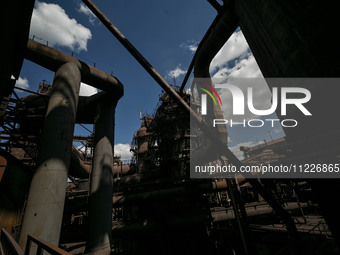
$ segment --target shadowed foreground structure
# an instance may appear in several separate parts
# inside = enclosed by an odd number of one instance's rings
[[[310,254],[337,254],[340,241],[340,224],[337,207],[338,180],[302,180],[246,179],[241,176],[235,179],[190,179],[190,139],[196,139],[196,134],[190,133],[190,116],[194,118],[201,132],[224,150],[227,163],[236,166],[259,163],[302,162],[339,163],[340,119],[336,117],[340,102],[338,98],[340,86],[334,86],[329,91],[319,83],[308,88],[317,99],[309,104],[314,119],[303,118],[298,110],[290,109],[286,118],[299,120],[298,128],[285,129],[286,137],[260,146],[241,148],[246,158],[242,163],[227,148],[227,128],[222,126],[217,133],[209,132],[197,110],[201,107],[198,100],[191,100],[184,87],[194,67],[194,77],[210,79],[209,66],[214,57],[236,29],[240,27],[265,78],[322,78],[339,76],[339,38],[335,34],[337,21],[336,6],[315,1],[297,1],[290,3],[281,0],[267,1],[225,0],[222,5],[213,0],[208,0],[219,13],[200,43],[181,87],[170,86],[124,36],[90,0],[83,1],[164,90],[154,115],[141,116],[141,127],[134,133],[131,149],[134,156],[131,162],[124,164],[113,153],[115,108],[123,94],[123,86],[118,79],[64,53],[28,39],[29,27],[34,1],[7,1],[1,11],[13,14],[11,22],[2,22],[9,33],[16,31],[15,36],[8,38],[3,63],[8,63],[1,74],[1,100],[0,115],[1,119],[0,214],[1,239],[0,254],[20,254],[25,247],[33,252],[42,248],[57,251],[61,254],[166,254],[297,254],[303,251]],[[42,83],[38,92],[19,99],[13,90],[24,58],[55,72],[53,85]],[[75,123],[95,125],[94,135],[88,137],[73,136]],[[79,87],[81,81],[102,90],[91,97],[79,97]],[[72,144],[81,140],[87,147],[83,156]],[[210,107],[212,116],[220,116],[221,109]],[[323,34],[329,35],[329,40],[322,40]],[[271,88],[277,84],[268,84]],[[14,8],[20,5],[25,8]]]

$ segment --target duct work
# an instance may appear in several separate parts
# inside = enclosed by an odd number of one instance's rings
[[[113,177],[113,158],[114,136],[114,115],[116,103],[111,101],[109,97],[97,105],[95,121],[95,130],[94,147],[93,166],[90,180],[91,180],[89,200],[89,229],[88,234],[87,249],[90,254],[110,254],[112,238],[111,234],[112,226],[112,203]]]
[[[27,234],[34,235],[58,246],[64,207],[67,178],[69,173],[70,163],[72,168],[70,172],[73,176],[87,178],[89,173],[88,169],[72,149],[73,134],[78,112],[79,118],[83,118],[81,111],[90,109],[100,101],[101,102],[94,113],[86,111],[87,119],[92,115],[96,130],[95,137],[96,144],[95,148],[94,165],[91,175],[90,205],[94,208],[89,210],[96,231],[91,229],[90,233],[94,233],[100,240],[104,239],[98,233],[104,228],[108,236],[102,243],[95,241],[95,247],[91,247],[91,242],[89,242],[89,249],[96,253],[104,247],[110,252],[111,229],[110,225],[111,219],[111,210],[104,205],[112,204],[112,184],[114,111],[118,100],[123,94],[123,87],[117,79],[83,63],[63,53],[30,40],[28,43],[26,57],[35,62],[56,72],[51,93],[48,103],[46,115],[41,136],[36,168],[31,184],[21,232],[20,243],[21,247],[25,247]],[[79,88],[81,80],[85,81],[107,91],[82,100],[80,110],[78,109]],[[98,223],[98,217],[103,215],[98,214],[98,208],[105,206],[102,211],[107,213],[104,222]],[[101,183],[111,179],[108,183]]]
[[[336,245],[339,240],[339,222],[333,198],[337,191],[337,182],[324,181],[249,179],[239,176],[232,179],[190,179],[190,153],[197,149],[190,138],[200,140],[196,133],[190,132],[190,116],[196,129],[203,134],[208,146],[213,146],[219,149],[225,162],[238,168],[245,165],[299,161],[326,160],[332,162],[340,157],[336,146],[340,140],[337,131],[340,126],[338,119],[334,117],[330,130],[325,126],[323,112],[337,103],[338,85],[330,96],[321,86],[313,87],[313,94],[318,94],[325,104],[313,101],[313,112],[321,122],[313,125],[301,119],[301,127],[287,132],[287,137],[252,147],[241,147],[246,159],[240,161],[228,147],[228,132],[225,125],[213,131],[205,124],[213,118],[223,118],[221,108],[209,102],[207,117],[199,115],[201,93],[191,84],[192,97],[183,89],[194,67],[194,78],[202,78],[213,86],[209,71],[211,61],[239,26],[242,30],[265,77],[337,76],[339,69],[337,62],[315,52],[320,48],[327,48],[327,55],[339,55],[337,49],[339,38],[332,38],[330,47],[318,38],[324,31],[331,32],[338,16],[330,14],[333,7],[313,1],[307,3],[299,1],[293,4],[261,0],[250,1],[225,0],[222,7],[216,0],[207,0],[218,14],[200,43],[181,87],[171,86],[99,9],[91,0],[82,0],[88,7],[163,89],[158,106],[153,114],[140,116],[141,125],[134,134],[131,146],[132,160],[127,164],[114,155],[115,106],[123,95],[123,86],[118,79],[60,51],[28,39],[27,35],[33,2],[26,3],[27,11],[22,10],[22,38],[10,49],[8,58],[18,59],[16,64],[11,59],[5,75],[12,73],[17,79],[23,57],[55,73],[53,87],[43,81],[38,92],[22,98],[10,97],[14,82],[1,77],[7,83],[0,95],[5,95],[0,107],[2,119],[0,162],[4,162],[0,169],[0,224],[3,229],[0,238],[0,253],[12,246],[18,250],[26,248],[26,254],[40,253],[43,248],[51,253],[94,254],[248,254],[265,252],[269,254],[298,254],[305,252],[312,254],[334,254],[339,251]],[[94,124],[94,132],[87,137],[74,136],[75,124]],[[79,97],[79,88],[81,81],[103,91],[89,97]],[[75,141],[82,143],[83,153],[74,145]],[[293,111],[291,118],[300,119]],[[197,158],[206,160],[204,153]],[[9,10],[14,11],[15,0]]]
[[[71,62],[61,66],[56,73],[44,125],[40,146],[37,168],[32,180],[19,243],[23,248],[26,244],[27,233],[37,235],[42,238],[53,244],[58,245],[63,211],[69,165],[71,154],[73,132],[81,78],[80,71],[76,65]],[[42,231],[42,223],[44,227],[44,231]]]

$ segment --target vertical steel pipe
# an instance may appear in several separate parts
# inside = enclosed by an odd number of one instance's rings
[[[24,249],[28,233],[29,234],[42,239],[57,246],[59,241],[64,205],[68,172],[71,157],[72,143],[78,100],[81,77],[79,69],[75,63],[66,63],[59,68],[56,73],[54,78],[53,87],[49,102],[41,138],[38,157],[37,168],[32,180],[30,189],[19,242],[20,246]]]
[[[114,120],[115,108],[117,101],[115,98],[108,98],[99,103],[96,110],[95,123],[95,139],[93,163],[93,168],[91,172],[90,183],[89,210],[89,223],[87,245],[86,250],[88,254],[98,254],[102,255],[110,254],[111,250],[112,234],[112,204],[113,182],[113,158],[114,136]]]

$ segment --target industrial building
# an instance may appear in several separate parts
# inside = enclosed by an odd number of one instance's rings
[[[208,128],[207,121],[200,113],[200,95],[193,95],[194,84],[189,91],[184,89],[192,71],[195,78],[210,79],[209,66],[214,57],[236,29],[241,28],[265,78],[336,78],[340,76],[339,56],[339,39],[336,35],[338,21],[335,3],[329,4],[317,1],[239,0],[208,1],[217,12],[216,18],[200,42],[181,86],[170,85],[115,26],[91,0],[82,0],[108,30],[129,52],[163,89],[155,113],[140,116],[140,125],[131,136],[132,161],[127,164],[114,155],[115,108],[124,94],[124,87],[118,78],[61,51],[28,38],[34,0],[21,1],[7,1],[0,12],[12,15],[9,22],[2,22],[3,33],[10,35],[4,42],[5,49],[1,66],[0,109],[0,229],[0,254],[39,254],[54,254],[338,254],[340,247],[340,223],[337,205],[340,181],[336,179],[270,179],[246,178],[240,175],[233,178],[190,178],[190,160],[192,150],[204,147],[207,141],[220,148],[225,162],[236,167],[266,163],[303,164],[307,163],[338,164],[340,160],[340,119],[336,117],[340,107],[338,98],[340,87],[335,83],[330,92],[320,84],[309,88],[315,99],[309,105],[314,119],[303,117],[297,109],[291,109],[285,117],[300,120],[297,128],[283,128],[287,136],[255,146],[239,148],[245,155],[241,161],[228,149],[228,131],[226,126],[220,126],[215,132]],[[29,95],[20,98],[14,90],[24,58],[55,73],[53,83],[42,81],[37,91],[29,91]],[[95,132],[88,137],[74,136],[74,124],[93,124]],[[84,82],[102,91],[92,96],[79,96],[80,82]],[[219,119],[222,113],[219,107],[210,107],[211,115]],[[73,142],[81,142],[85,149],[79,152]],[[330,35],[329,40],[322,40],[322,34]],[[195,122],[194,132],[189,119]]]

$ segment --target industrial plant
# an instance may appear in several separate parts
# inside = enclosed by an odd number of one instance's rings
[[[278,0],[208,0],[210,8],[216,10],[216,17],[198,45],[182,84],[169,84],[138,50],[110,20],[105,10],[101,10],[90,0],[82,1],[106,28],[113,41],[118,41],[163,90],[153,113],[140,113],[139,124],[131,135],[131,161],[125,161],[114,152],[116,107],[124,97],[124,85],[119,79],[120,73],[107,73],[81,59],[29,37],[30,23],[35,0],[17,1],[5,1],[1,17],[9,17],[2,22],[4,47],[1,67],[0,112],[0,255],[47,254],[238,254],[340,254],[340,222],[337,199],[339,195],[340,135],[339,100],[340,90],[339,39],[336,35],[338,21],[335,3],[329,4],[314,0],[289,2]],[[215,87],[208,68],[214,57],[239,27],[242,31],[265,78],[287,78],[318,79],[308,89],[312,96],[308,104],[312,117],[301,114],[301,108],[288,107],[285,116],[277,112],[278,119],[297,120],[298,126],[283,128],[285,136],[238,148],[243,157],[236,157],[227,144],[231,138],[226,124],[210,128],[213,119],[224,119],[220,105],[210,100],[206,107],[207,113],[202,114],[202,105],[207,99],[194,80],[204,78],[210,88]],[[302,178],[264,178],[238,174],[223,176],[192,175],[193,165],[197,163],[222,163],[230,169],[239,169],[254,166],[261,171],[264,165],[279,166],[295,166],[298,171],[305,165],[325,166],[325,170],[332,170],[332,178],[309,178],[307,174]],[[20,97],[16,83],[19,78],[24,59],[55,73],[53,83],[42,79],[36,91],[26,89],[27,95]],[[93,125],[94,131],[87,136],[74,134],[75,125]],[[81,81],[100,91],[90,96],[79,95]],[[269,88],[284,86],[268,79]],[[332,86],[322,86],[325,78]],[[207,153],[218,149],[218,156]],[[105,40],[101,44],[111,44]]]

